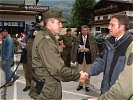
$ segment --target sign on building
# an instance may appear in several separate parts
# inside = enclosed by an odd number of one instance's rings
[[[25,5],[36,5],[36,0],[25,0]]]
[[[49,10],[49,6],[42,6],[30,5],[25,5],[25,9],[29,11],[37,11],[41,12]]]
[[[0,26],[4,27],[3,26],[5,27],[6,26],[14,26],[21,27],[25,27],[25,22],[17,21],[0,21]]]

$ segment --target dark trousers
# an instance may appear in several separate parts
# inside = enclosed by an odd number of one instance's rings
[[[62,59],[63,59],[66,66],[70,67],[71,65],[71,48],[64,48],[63,51],[62,55]]]

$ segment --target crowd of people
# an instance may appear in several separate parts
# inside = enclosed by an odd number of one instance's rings
[[[40,28],[38,29],[36,28],[32,31],[29,32],[33,34],[28,35],[28,31],[23,32],[25,34],[20,43],[20,48],[22,51],[21,58],[20,62],[23,63],[24,74],[25,78],[26,85],[23,90],[24,91],[29,90],[29,96],[36,100],[62,100],[62,87],[61,82],[67,82],[72,81],[79,82],[79,86],[77,87],[77,91],[82,90],[85,84],[86,93],[90,91],[90,78],[103,72],[103,78],[101,86],[101,93],[99,97],[88,98],[88,100],[107,100],[112,99],[118,100],[123,99],[130,100],[133,98],[132,81],[133,74],[132,73],[133,59],[133,55],[132,42],[133,38],[131,34],[132,32],[128,30],[129,22],[129,18],[124,14],[117,14],[112,16],[110,20],[108,28],[111,36],[104,40],[104,45],[101,50],[98,47],[96,38],[90,34],[90,28],[86,25],[82,25],[80,34],[73,36],[71,28],[66,29],[66,34],[60,36],[58,40],[54,37],[59,34],[63,26],[62,23],[65,20],[59,17],[61,15],[55,14],[51,11],[47,11],[44,16],[44,19],[40,19],[38,24],[35,26]],[[2,66],[0,70],[5,72],[5,82],[7,83],[4,87],[1,93],[1,98],[5,98],[5,95],[6,87],[11,86],[19,77],[11,71],[11,65],[13,61],[14,54],[14,50],[13,41],[6,29],[2,29],[0,32],[3,37],[2,46],[1,66]],[[71,68],[71,62],[77,63],[78,71]],[[59,49],[59,45],[63,47],[63,52],[61,53]],[[1,84],[5,83],[3,79]],[[127,84],[123,83],[127,80]]]

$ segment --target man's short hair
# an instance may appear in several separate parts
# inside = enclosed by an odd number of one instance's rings
[[[129,26],[129,17],[125,14],[121,13],[123,14],[116,14],[112,15],[111,19],[112,18],[114,18],[118,19],[120,25],[124,25],[126,30],[128,30]]]
[[[7,32],[9,31],[5,28],[0,28],[0,33],[3,32]]]
[[[67,32],[71,32],[71,28],[67,28],[66,31]]]
[[[86,25],[82,25],[81,29],[82,28],[90,28]]]

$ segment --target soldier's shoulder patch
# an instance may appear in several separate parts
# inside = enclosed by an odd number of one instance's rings
[[[47,39],[51,38],[47,35],[44,37]]]
[[[133,62],[133,53],[130,53],[127,60],[127,64],[128,66],[132,64]]]

